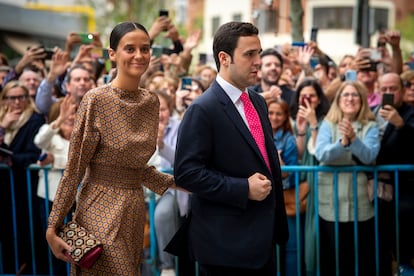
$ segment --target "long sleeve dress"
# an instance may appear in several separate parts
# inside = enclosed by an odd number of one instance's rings
[[[172,176],[161,173],[147,163],[155,150],[159,117],[159,103],[156,95],[143,89],[135,91],[126,91],[106,85],[92,90],[85,95],[78,110],[75,124],[70,143],[68,163],[58,189],[49,219],[49,226],[57,228],[63,225],[64,219],[75,201],[76,195],[78,199],[75,215],[75,220],[102,241],[104,247],[103,254],[91,269],[82,271],[82,275],[140,275],[140,269],[145,217],[145,207],[143,185],[160,195],[173,184]],[[71,274],[75,275],[77,269],[71,267]]]

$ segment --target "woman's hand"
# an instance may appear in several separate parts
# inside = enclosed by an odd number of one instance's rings
[[[306,101],[305,102],[305,107],[304,105],[300,105],[298,110],[298,114],[300,118],[301,117],[306,120],[306,122],[310,124],[310,126],[315,127],[318,123],[316,116],[316,112],[310,102]]]
[[[68,244],[63,241],[56,233],[56,232],[55,228],[51,227],[49,227],[46,232],[46,239],[52,252],[56,258],[66,262],[73,262],[72,258],[65,254],[66,252],[70,252],[72,249]]]

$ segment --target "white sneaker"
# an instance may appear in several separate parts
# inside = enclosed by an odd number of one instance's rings
[[[176,276],[175,270],[173,269],[162,269],[161,272],[160,276]]]

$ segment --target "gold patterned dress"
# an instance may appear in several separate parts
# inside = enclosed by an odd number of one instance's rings
[[[161,194],[174,183],[172,176],[160,173],[153,166],[148,166],[147,162],[155,151],[159,115],[159,103],[156,95],[146,90],[127,91],[107,85],[90,90],[84,97],[79,108],[73,132],[71,137],[68,162],[57,192],[49,219],[49,226],[59,227],[63,225],[65,217],[70,210],[78,194],[78,201],[75,216],[77,222],[101,240],[104,245],[103,254],[90,270],[81,270],[82,275],[140,275],[140,271],[145,215],[143,184],[156,193]],[[72,266],[70,275],[75,275],[76,269]],[[78,187],[81,182],[79,193]]]

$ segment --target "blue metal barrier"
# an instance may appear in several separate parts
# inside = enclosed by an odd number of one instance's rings
[[[374,198],[375,222],[375,245],[377,249],[379,244],[378,233],[378,199],[376,195],[378,182],[378,172],[383,171],[393,172],[396,180],[394,197],[395,195],[396,238],[396,262],[400,264],[399,243],[400,245],[398,212],[399,206],[399,174],[403,171],[414,171],[414,165],[395,165],[391,166],[340,166],[336,167],[330,166],[283,166],[281,171],[295,173],[295,189],[298,191],[299,179],[300,172],[309,172],[313,174],[314,190],[314,202],[318,202],[318,172],[328,172],[334,174],[334,195],[335,217],[335,226],[336,248],[338,247],[338,173],[348,172],[353,174],[353,189],[355,194],[357,185],[356,176],[357,172],[363,171],[372,173],[374,177]],[[33,185],[29,176],[27,184],[29,209],[30,218],[19,218],[16,213],[15,188],[12,170],[6,165],[0,164],[0,171],[4,171],[9,174],[10,182],[10,190],[12,221],[13,232],[17,233],[17,221],[23,219],[29,220],[32,249],[31,253],[32,257],[32,274],[26,275],[37,275],[36,259],[34,237],[34,222],[32,216],[32,193],[37,191],[32,190]],[[156,266],[157,255],[156,238],[154,227],[155,194],[150,192],[147,196],[149,197],[150,232],[150,258],[145,261],[152,266],[153,275],[159,275]],[[40,167],[36,165],[32,165],[27,170],[27,176],[32,171],[44,170],[45,176],[45,183],[39,183],[39,185],[45,185],[46,196],[45,201],[45,207],[49,204],[48,200],[49,196],[48,191],[47,174],[51,167]],[[357,217],[357,210],[358,204],[356,195],[354,197],[355,211],[354,215],[355,219],[354,228],[355,262],[357,267],[359,257],[358,254],[358,248]],[[14,263],[15,271],[18,272],[19,268],[17,235],[15,234],[13,238]],[[297,242],[298,271],[302,270],[301,264],[303,260],[301,253],[303,249],[301,242]],[[313,206],[315,212],[316,240],[320,240],[319,233],[318,204]],[[5,275],[3,269],[3,256],[7,250],[0,245],[0,275]],[[316,275],[320,275],[320,262],[321,264],[319,241],[316,245],[317,259],[317,268]],[[299,194],[296,192],[296,224],[300,226],[299,201]],[[52,255],[50,250],[44,254],[48,254],[49,266],[49,275],[53,275],[52,259]],[[378,249],[375,253],[376,267],[376,275],[378,275],[379,267]],[[300,240],[300,227],[297,227],[296,232],[297,239]],[[337,248],[335,254],[337,265],[339,256],[338,249]],[[45,208],[45,217],[47,218],[50,210]],[[171,169],[162,171],[168,173],[172,173]],[[398,275],[403,275],[403,270],[397,272]],[[280,268],[278,268],[278,275],[280,275]],[[359,275],[357,270],[354,275]],[[69,276],[69,265],[67,271]],[[199,272],[196,265],[196,272]],[[339,272],[337,267],[337,275]]]

